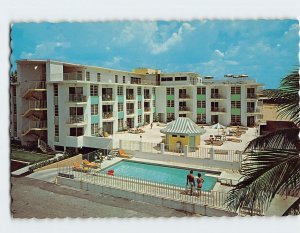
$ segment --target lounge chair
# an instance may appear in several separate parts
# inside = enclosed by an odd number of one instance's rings
[[[83,166],[90,168],[94,168],[95,169],[99,168],[99,164],[98,163],[90,162],[89,161],[85,159],[84,161],[83,159]]]
[[[131,158],[123,149],[119,149],[118,152],[119,152],[119,156],[123,158]]]
[[[86,173],[89,172],[89,168],[85,167],[82,167],[80,163],[79,162],[75,162],[73,165],[72,169],[73,171],[84,172]]]

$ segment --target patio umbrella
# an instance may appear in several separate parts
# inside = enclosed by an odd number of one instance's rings
[[[219,134],[219,129],[223,129],[227,128],[219,123],[212,125],[211,128],[216,129],[218,129],[218,136]]]

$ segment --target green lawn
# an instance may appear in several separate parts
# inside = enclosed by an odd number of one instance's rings
[[[28,162],[31,164],[34,163],[49,159],[49,158],[54,157],[49,155],[43,154],[38,154],[30,152],[25,151],[21,151],[11,150],[11,154],[10,158],[14,160],[16,160]]]

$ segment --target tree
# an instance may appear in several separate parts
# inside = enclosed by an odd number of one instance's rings
[[[299,75],[298,68],[282,79],[279,89],[275,90],[267,90],[263,91],[263,95],[269,97],[271,101],[278,104],[278,117],[288,117],[294,122],[297,127],[293,128],[281,129],[259,137],[251,141],[244,150],[246,156],[242,163],[241,171],[242,177],[238,184],[229,192],[225,202],[229,210],[236,211],[242,208],[246,207],[250,209],[251,214],[255,214],[256,209],[265,211],[269,206],[276,194],[287,195],[298,197],[298,199],[288,211],[292,214],[299,214],[300,208],[300,159],[299,155],[300,145],[298,136],[300,120],[299,117]]]

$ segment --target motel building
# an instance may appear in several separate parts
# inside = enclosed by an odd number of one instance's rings
[[[29,145],[40,140],[55,150],[63,150],[67,148],[80,148],[84,147],[97,148],[114,148],[113,137],[108,136],[121,131],[142,126],[156,121],[167,123],[180,118],[188,118],[197,124],[208,125],[219,123],[227,126],[231,125],[253,127],[259,122],[262,117],[260,110],[261,105],[258,99],[257,93],[263,86],[246,75],[225,75],[223,80],[217,80],[209,76],[203,77],[196,73],[189,72],[163,73],[159,70],[140,68],[136,69],[131,72],[110,69],[106,68],[48,60],[17,60],[18,81],[11,84],[11,101],[10,105],[11,111],[11,137],[21,141],[22,145]]]

